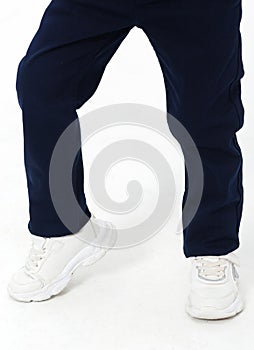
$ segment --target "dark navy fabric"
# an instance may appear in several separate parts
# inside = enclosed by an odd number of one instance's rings
[[[148,37],[157,55],[164,77],[167,99],[167,110],[185,126],[196,144],[200,153],[204,170],[204,190],[199,208],[193,220],[184,231],[184,253],[186,257],[198,255],[223,255],[239,247],[239,227],[241,218],[243,199],[242,172],[242,155],[237,141],[236,132],[242,127],[244,111],[241,100],[241,88],[240,81],[244,73],[241,54],[241,37],[240,33],[241,7],[241,0],[53,0],[46,9],[39,27],[18,67],[17,82],[18,101],[22,109],[24,132],[24,150],[29,199],[30,220],[28,226],[31,233],[39,236],[50,237],[71,234],[58,217],[50,197],[48,173],[51,154],[60,135],[69,124],[77,118],[76,110],[82,106],[95,92],[107,64],[131,29],[136,26],[142,29]],[[89,216],[83,189],[83,170],[82,155],[79,151],[73,169],[73,185],[78,201]],[[188,190],[187,180],[183,205]]]

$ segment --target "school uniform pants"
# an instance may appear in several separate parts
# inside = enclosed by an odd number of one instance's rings
[[[242,172],[242,155],[237,141],[236,132],[242,127],[244,111],[241,100],[241,79],[244,73],[241,54],[241,36],[240,32],[241,12],[241,0],[52,0],[46,9],[36,32],[25,54],[18,66],[16,87],[23,118],[25,167],[28,187],[30,217],[28,227],[32,234],[45,237],[56,237],[72,234],[59,217],[52,202],[49,185],[49,169],[51,156],[58,139],[66,128],[77,118],[77,111],[95,92],[107,64],[129,32],[135,26],[141,28],[147,36],[157,56],[164,77],[167,101],[167,111],[178,120],[187,130],[195,143],[201,157],[204,175],[204,186],[201,201],[195,216],[191,222],[184,230],[184,253],[186,257],[201,255],[224,255],[239,247],[239,227],[241,218],[243,199]],[[73,190],[80,205],[87,215],[91,215],[86,203],[83,187],[83,169],[81,149],[77,154],[73,167]],[[188,182],[187,180],[183,205],[186,198]]]

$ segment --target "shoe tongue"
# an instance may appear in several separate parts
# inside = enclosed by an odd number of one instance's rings
[[[237,264],[235,265],[240,265],[239,260],[239,259],[236,254],[230,253],[226,255],[216,256],[204,256],[203,259],[207,261],[214,262],[220,261],[219,260],[219,259],[223,260],[223,259],[231,262],[232,263]]]
[[[205,259],[204,260],[211,262],[216,262],[220,259],[217,257],[207,256],[203,258]]]
[[[33,235],[32,240],[34,245],[39,248],[43,248],[44,245],[46,241],[47,240],[43,237]]]

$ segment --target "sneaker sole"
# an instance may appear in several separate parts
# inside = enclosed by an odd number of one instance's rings
[[[244,303],[240,295],[238,295],[234,302],[231,305],[224,309],[216,309],[211,307],[201,308],[203,309],[196,308],[192,305],[188,304],[186,304],[186,311],[191,317],[199,319],[212,320],[216,320],[229,318],[234,316],[241,312],[244,308]]]
[[[43,301],[47,300],[63,291],[70,281],[74,273],[78,267],[83,266],[91,266],[103,257],[116,243],[117,231],[113,224],[109,223],[106,225],[110,226],[108,233],[110,234],[110,239],[108,243],[109,247],[105,248],[106,247],[102,248],[91,245],[88,247],[86,247],[82,250],[69,262],[65,268],[50,284],[46,285],[40,290],[21,294],[13,292],[9,287],[7,288],[10,296],[14,299],[18,301],[27,302],[34,302]]]

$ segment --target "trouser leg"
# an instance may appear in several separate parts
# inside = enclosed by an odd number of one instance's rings
[[[241,17],[241,0],[160,0],[155,2],[143,1],[141,6],[136,11],[139,26],[143,29],[149,38],[157,54],[165,79],[168,112],[180,121],[187,130],[195,143],[200,155],[203,167],[204,183],[203,193],[200,204],[195,216],[191,222],[184,230],[184,252],[186,257],[198,255],[222,255],[234,250],[239,246],[239,228],[242,210],[243,197],[242,176],[242,156],[237,140],[236,133],[243,125],[243,109],[241,101],[241,95],[240,80],[244,73],[241,56],[241,38],[239,29]],[[188,188],[188,181],[186,187],[183,205],[185,201]]]
[[[58,139],[70,123],[77,119],[76,110],[90,98],[96,89],[108,62],[132,27],[130,9],[125,1],[109,0],[110,1],[92,0],[53,0],[46,9],[39,27],[18,67],[17,82],[18,99],[22,110],[24,137],[24,153],[29,199],[29,206],[30,218],[28,226],[30,232],[36,235],[48,237],[61,236],[72,233],[63,223],[58,216],[51,199],[49,184],[49,170],[51,155]],[[79,203],[85,213],[90,216],[86,203],[83,187],[83,173],[82,154],[79,150],[73,166],[73,189]],[[75,137],[80,141],[80,135],[78,131]],[[77,230],[80,228],[77,222]]]

